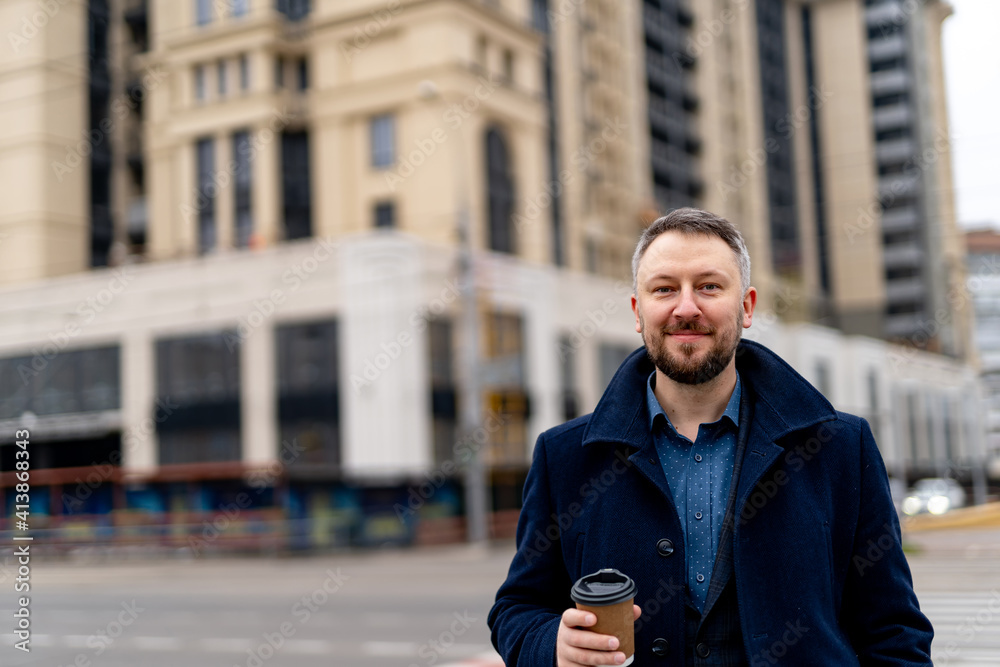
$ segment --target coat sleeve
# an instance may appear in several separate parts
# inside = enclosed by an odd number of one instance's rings
[[[921,611],[913,587],[910,571],[902,549],[900,526],[892,500],[886,470],[868,423],[862,419],[860,451],[860,508],[851,561],[846,579],[842,622],[862,665],[885,665],[913,667],[931,665],[930,651],[933,632],[930,622]]]
[[[492,642],[508,667],[552,667],[555,663],[556,636],[562,612],[571,604],[568,594],[571,584],[563,561],[558,526],[550,519],[554,513],[550,496],[549,475],[543,433],[536,443],[533,461],[525,483],[522,508],[516,535],[517,549],[506,580],[499,589],[488,619]]]

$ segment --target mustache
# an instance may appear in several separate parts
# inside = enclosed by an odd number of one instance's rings
[[[664,328],[663,332],[667,334],[672,334],[680,332],[686,332],[704,334],[711,334],[715,332],[714,328],[703,326],[694,322],[681,322],[681,323]]]

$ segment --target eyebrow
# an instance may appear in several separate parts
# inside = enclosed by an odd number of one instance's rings
[[[719,277],[728,280],[730,276],[720,271],[712,269],[699,273],[694,276],[695,278],[714,277]],[[651,282],[657,280],[672,280],[676,278],[666,273],[658,273],[648,278],[646,282]]]

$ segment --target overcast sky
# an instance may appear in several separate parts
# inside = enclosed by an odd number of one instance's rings
[[[944,50],[950,123],[953,142],[953,162],[958,222],[964,226],[980,226],[987,222],[1000,229],[1000,0],[949,0],[956,12],[944,22]]]

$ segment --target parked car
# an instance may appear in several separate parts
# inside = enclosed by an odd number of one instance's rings
[[[902,503],[902,509],[904,514],[911,516],[923,513],[929,513],[937,515],[943,514],[948,511],[965,505],[966,495],[962,487],[953,479],[937,478],[929,478],[918,480]]]

